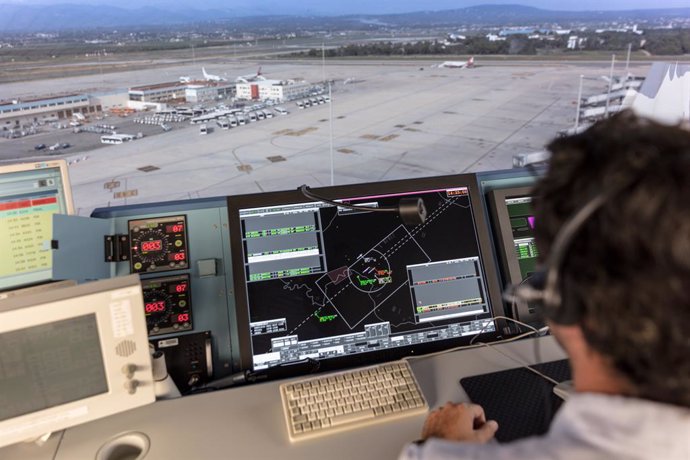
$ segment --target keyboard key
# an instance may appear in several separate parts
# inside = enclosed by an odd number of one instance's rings
[[[333,417],[330,421],[332,425],[341,425],[347,423],[369,419],[374,417],[374,411],[368,410],[366,411],[346,414],[338,416]]]

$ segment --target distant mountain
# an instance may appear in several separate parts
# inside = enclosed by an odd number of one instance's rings
[[[68,4],[35,6],[11,4],[0,5],[0,32],[43,32],[65,30],[78,31],[101,28],[124,28],[144,26],[167,26],[206,23],[222,24],[246,30],[273,28],[282,29],[297,27],[308,29],[329,30],[348,29],[367,26],[398,27],[410,27],[486,25],[516,25],[579,22],[602,22],[618,20],[645,20],[657,18],[690,17],[690,8],[618,11],[553,11],[518,5],[486,5],[440,11],[423,11],[402,14],[325,16],[312,11],[313,2],[305,4],[302,9],[287,9],[284,2],[248,2],[240,7],[202,10],[198,9],[147,7],[129,9],[106,5],[82,5]]]
[[[469,25],[473,24],[492,25],[520,25],[551,22],[555,23],[574,22],[606,22],[618,20],[645,20],[663,17],[668,18],[686,18],[690,16],[690,8],[654,9],[614,11],[555,11],[514,4],[503,5],[485,5],[440,11],[431,11],[391,15],[381,15],[371,16],[383,22],[406,26],[429,24],[446,25]]]

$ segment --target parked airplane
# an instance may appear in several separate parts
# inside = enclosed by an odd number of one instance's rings
[[[192,81],[192,78],[189,76],[180,76],[179,79],[180,82],[183,83],[188,83]]]
[[[446,61],[438,65],[439,68],[474,68],[474,57],[470,57],[468,61]]]
[[[224,78],[217,75],[209,74],[204,70],[206,69],[202,67],[202,71],[204,78],[208,81],[215,81],[217,82],[226,81],[228,80]]]
[[[261,81],[265,80],[265,78],[262,74],[262,67],[260,66],[257,71],[256,74],[250,74],[239,76],[237,77],[235,81],[239,83],[246,83],[254,81]]]

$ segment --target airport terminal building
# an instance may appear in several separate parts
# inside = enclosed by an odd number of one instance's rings
[[[52,122],[71,118],[75,113],[88,114],[102,111],[102,107],[97,102],[85,94],[70,94],[38,99],[3,101],[0,101],[0,127],[4,130],[18,128],[23,125]]]

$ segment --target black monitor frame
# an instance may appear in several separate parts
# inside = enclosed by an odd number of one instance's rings
[[[506,199],[528,197],[532,196],[533,187],[526,186],[491,190],[487,195],[487,200],[489,207],[499,263],[503,280],[506,285],[519,285],[523,280],[517,256],[515,252],[512,228],[506,203]],[[538,320],[538,316],[525,305],[515,305],[507,308],[515,319],[526,322]]]
[[[457,175],[350,185],[318,188],[311,190],[316,194],[333,199],[342,199],[448,188],[467,187],[474,220],[474,224],[487,292],[486,297],[492,316],[504,316],[504,310],[489,230],[480,191],[474,174]],[[251,370],[253,365],[252,346],[252,339],[250,331],[250,315],[245,277],[244,257],[241,230],[240,209],[314,202],[295,190],[228,197],[229,233],[234,279],[234,283],[240,348],[240,362],[242,370]],[[474,335],[469,335],[464,337],[388,349],[327,359],[320,362],[319,370],[330,370],[368,364],[446,349],[468,344]],[[496,320],[496,332],[483,333],[480,340],[485,341],[495,340],[503,337],[503,331],[507,331],[504,321]]]

